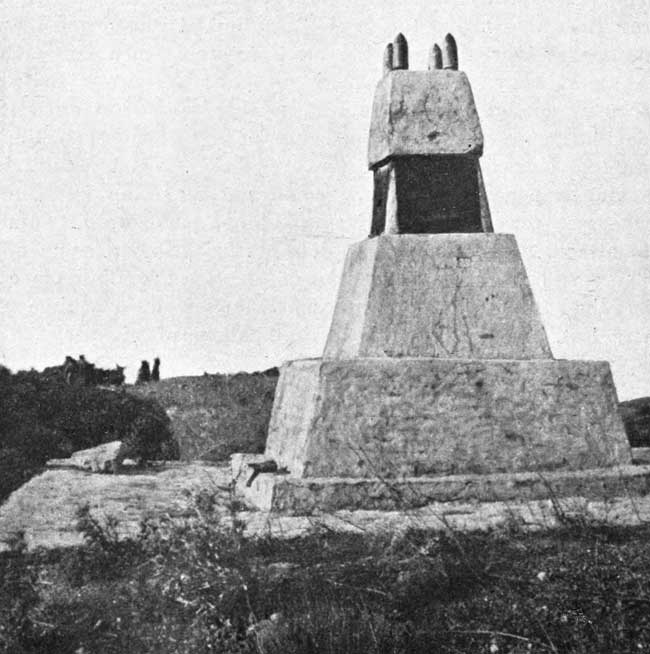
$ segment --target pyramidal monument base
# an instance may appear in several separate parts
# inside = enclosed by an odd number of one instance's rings
[[[457,68],[457,46],[450,34],[445,41],[445,61],[433,58],[428,71],[409,71],[406,40],[400,34],[385,53],[384,74],[375,94],[369,144],[369,166],[375,180],[371,237],[349,248],[323,358],[288,361],[281,370],[264,455],[233,455],[233,476],[237,494],[258,509],[300,515],[348,509],[390,510],[420,507],[433,502],[534,500],[567,496],[602,497],[650,492],[649,469],[632,465],[631,451],[618,410],[616,391],[608,362],[554,360],[516,242],[513,235],[494,233],[479,163],[484,146],[469,81]]]

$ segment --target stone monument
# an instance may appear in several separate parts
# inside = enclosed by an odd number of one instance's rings
[[[479,161],[483,151],[483,137],[468,77],[458,69],[457,43],[448,34],[443,49],[433,46],[427,71],[409,70],[407,40],[400,34],[385,50],[383,76],[375,90],[367,161],[375,179],[370,237],[349,249],[323,358],[291,361],[282,366],[264,456],[254,460],[236,454],[233,461],[238,490],[258,508],[299,514],[346,508],[391,509],[453,499],[541,498],[555,493],[588,494],[619,483],[619,468],[631,462],[630,448],[618,412],[615,385],[607,362],[554,360],[514,236],[494,233]]]

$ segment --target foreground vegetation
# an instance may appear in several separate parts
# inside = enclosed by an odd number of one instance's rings
[[[24,554],[17,539],[15,552],[0,559],[3,583],[0,600],[0,652],[202,653],[207,652],[343,653],[520,652],[641,652],[650,650],[650,526],[626,529],[575,522],[551,533],[500,532],[476,534],[411,532],[390,538],[322,533],[292,541],[243,540],[235,522],[228,533],[217,532],[210,519],[208,502],[198,502],[200,518],[169,530],[162,524],[145,524],[139,540],[127,543],[117,541],[111,525],[99,525],[84,511],[79,518],[87,540],[86,547],[66,552]]]
[[[14,374],[6,368],[0,366],[0,481],[0,502],[42,468],[49,458],[65,458],[75,451],[114,440],[121,440],[125,443],[127,456],[146,459],[178,459],[178,447],[173,438],[169,420],[164,410],[155,400],[134,397],[123,391],[77,384],[66,384],[60,375],[34,371],[20,371]]]

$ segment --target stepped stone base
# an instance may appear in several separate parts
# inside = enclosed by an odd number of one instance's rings
[[[265,454],[296,478],[348,477],[353,478],[402,478],[462,474],[486,474],[504,472],[524,472],[573,471],[629,464],[631,459],[629,444],[618,413],[616,392],[607,362],[551,360],[499,360],[397,359],[379,358],[342,360],[301,360],[288,363],[281,371]]]
[[[650,466],[621,466],[580,471],[568,471],[537,473],[504,473],[480,475],[459,475],[436,477],[420,477],[395,480],[339,478],[321,478],[299,479],[286,475],[262,474],[255,478],[250,486],[246,485],[246,472],[241,459],[233,462],[237,494],[259,510],[291,515],[308,515],[345,510],[357,510],[402,511],[439,503],[468,502],[472,503],[501,502],[521,502],[570,497],[578,497],[588,500],[605,501],[623,497],[644,497],[650,493]]]

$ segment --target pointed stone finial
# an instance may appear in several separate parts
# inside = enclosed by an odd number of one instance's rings
[[[428,69],[431,70],[438,69],[442,69],[442,52],[440,48],[436,42],[431,49],[429,55]]]
[[[397,70],[400,69],[408,69],[408,44],[403,34],[399,33],[395,38],[393,44],[393,69]]]
[[[444,67],[445,69],[458,70],[458,54],[456,41],[452,35],[448,33],[445,38],[445,60]]]
[[[388,43],[384,51],[383,66],[383,70],[384,74],[386,74],[391,71],[392,71],[393,67],[393,53],[394,49],[392,43]]]

